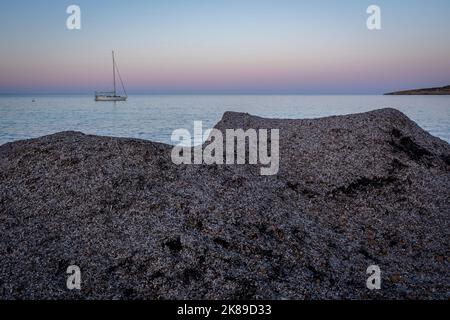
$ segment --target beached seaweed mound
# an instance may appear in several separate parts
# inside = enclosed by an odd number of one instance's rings
[[[0,145],[0,298],[44,298],[197,299],[262,298],[266,299],[405,298],[450,298],[449,250],[450,210],[450,145],[428,134],[400,112],[392,109],[383,109],[367,113],[310,120],[288,120],[266,119],[239,113],[226,113],[216,128],[278,128],[280,132],[280,170],[276,176],[261,176],[255,165],[174,165],[170,159],[171,146],[141,140],[91,136],[76,132],[65,132],[30,140]],[[366,269],[371,265],[378,265],[382,272],[381,290],[366,289]],[[82,273],[81,291],[66,289],[68,265],[79,265]]]

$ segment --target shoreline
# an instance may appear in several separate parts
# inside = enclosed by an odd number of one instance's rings
[[[219,130],[230,128],[280,128],[280,170],[276,176],[260,176],[257,165],[174,165],[170,158],[172,146],[144,140],[93,136],[75,132],[64,132],[35,139],[13,142],[0,146],[0,210],[2,214],[0,250],[0,296],[4,299],[257,299],[447,299],[446,277],[448,273],[446,255],[449,242],[448,195],[444,191],[450,189],[450,144],[432,136],[396,109],[382,109],[364,113],[315,119],[271,119],[227,111],[215,127]],[[66,267],[77,264],[81,268],[83,283],[79,292],[65,290]],[[383,275],[382,290],[369,291],[365,288],[367,267],[375,264],[380,266]]]

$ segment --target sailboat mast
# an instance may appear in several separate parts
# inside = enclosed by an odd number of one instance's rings
[[[114,96],[116,96],[116,86],[115,71],[115,62],[114,51],[112,51],[113,67],[113,76],[114,92]]]

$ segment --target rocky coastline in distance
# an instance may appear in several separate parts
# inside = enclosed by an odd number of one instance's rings
[[[445,299],[449,299],[450,267],[449,256],[450,144],[426,132],[402,113],[394,109],[383,109],[365,113],[309,120],[269,119],[228,111],[216,126],[220,130],[228,128],[280,128],[280,172],[274,176],[261,176],[255,165],[174,165],[170,157],[172,146],[143,140],[86,135],[79,132],[63,132],[34,139],[0,145],[0,299]],[[82,276],[81,290],[66,290],[67,267],[71,265],[80,266]],[[366,269],[372,265],[380,266],[382,274],[381,290],[368,290]]]
[[[406,90],[388,93],[384,94],[387,95],[450,95],[450,85],[442,87],[427,88],[421,89]]]

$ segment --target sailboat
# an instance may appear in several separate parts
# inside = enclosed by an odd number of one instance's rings
[[[113,71],[113,81],[114,91],[110,92],[95,92],[95,101],[126,101],[127,99],[127,94],[116,63],[115,58],[114,51],[112,51]],[[117,71],[118,77],[125,95],[124,96],[118,95],[117,96],[116,85],[116,69]]]

